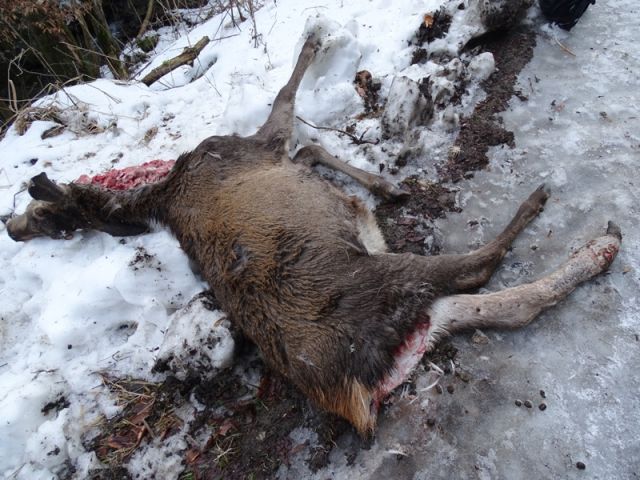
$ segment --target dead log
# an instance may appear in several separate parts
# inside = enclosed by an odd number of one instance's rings
[[[168,73],[183,65],[193,62],[204,48],[209,42],[209,39],[206,35],[193,46],[185,48],[181,54],[171,59],[164,62],[146,75],[141,81],[148,86],[149,86]]]

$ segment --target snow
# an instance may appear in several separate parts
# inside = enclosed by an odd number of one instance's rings
[[[190,373],[212,378],[219,369],[227,367],[231,364],[234,346],[234,342],[229,329],[229,323],[223,313],[218,310],[211,313],[202,300],[196,298],[185,307],[174,314],[170,326],[165,332],[163,341],[157,353],[158,360],[168,362],[171,370],[179,380],[184,380]]]
[[[620,224],[625,235],[622,250],[608,275],[586,285],[527,329],[516,332],[486,332],[490,343],[478,346],[459,336],[460,362],[473,378],[468,387],[456,384],[455,395],[438,395],[428,388],[436,379],[433,373],[422,373],[416,382],[420,401],[400,401],[381,416],[376,441],[349,466],[343,453],[348,437],[331,453],[331,465],[312,475],[301,458],[279,472],[283,478],[404,478],[574,478],[576,460],[585,461],[590,478],[634,478],[640,456],[639,381],[635,371],[640,365],[639,248],[637,162],[640,149],[638,10],[635,0],[614,0],[591,7],[570,34],[544,24],[533,8],[529,19],[540,32],[533,60],[518,79],[529,101],[514,99],[503,117],[506,128],[515,131],[516,149],[495,148],[489,170],[456,185],[463,212],[437,223],[447,252],[463,252],[491,238],[505,225],[518,202],[544,180],[553,192],[543,215],[521,236],[488,287],[490,291],[537,278],[559,264],[571,250],[602,231],[610,217]],[[404,148],[422,149],[422,164],[404,169],[434,172],[434,162],[445,159],[452,142],[456,115],[468,112],[483,95],[478,85],[495,67],[489,53],[465,59],[466,65],[442,65],[435,61],[409,67],[413,49],[408,45],[425,13],[437,11],[444,0],[374,0],[367,2],[283,0],[267,4],[255,14],[260,45],[255,49],[250,21],[235,27],[221,14],[187,31],[164,30],[153,61],[138,73],[136,79],[206,35],[212,40],[193,65],[170,74],[152,86],[104,79],[67,88],[36,103],[41,106],[56,104],[70,127],[61,135],[43,140],[41,134],[55,124],[37,120],[22,137],[12,128],[0,143],[0,214],[23,211],[29,201],[23,184],[42,171],[61,182],[158,159],[170,161],[211,135],[252,134],[267,117],[272,99],[290,74],[306,30],[321,24],[326,36],[322,56],[309,70],[298,93],[296,114],[314,124],[341,128],[364,109],[352,83],[356,71],[366,69],[382,82],[381,97],[387,99],[395,79],[437,78],[431,94],[445,96],[455,80],[442,75],[447,66],[472,80],[460,110],[438,111],[434,121],[409,138],[394,139],[377,146],[356,146],[332,132],[320,132],[298,122],[294,136],[300,144],[312,139],[357,167],[374,172]],[[214,372],[232,361],[233,344],[222,312],[210,312],[190,298],[206,288],[171,235],[164,230],[123,240],[94,232],[79,232],[69,241],[38,239],[25,243],[13,243],[0,224],[0,473],[3,478],[53,478],[64,476],[66,460],[76,468],[75,479],[100,465],[81,443],[101,416],[112,417],[119,409],[97,373],[155,380],[163,377],[150,371],[157,359],[170,357],[187,370],[204,361]],[[175,478],[181,470],[177,454],[186,447],[182,436],[175,435],[168,444],[142,449],[131,461],[130,470],[144,477]],[[482,31],[474,1],[464,11],[447,2],[455,15],[449,35],[433,43],[432,49],[457,54],[461,45]],[[514,398],[535,398],[541,388],[547,392],[548,410],[514,408]],[[357,124],[358,136],[368,127],[367,138],[381,138],[380,122],[366,120]],[[204,341],[212,350],[190,360],[188,350]],[[348,181],[344,187],[373,205],[375,199]],[[43,406],[64,396],[69,406],[43,413]],[[296,429],[297,444],[314,433]],[[436,418],[439,429],[426,427],[426,418]],[[180,413],[186,425],[194,413],[188,409]]]

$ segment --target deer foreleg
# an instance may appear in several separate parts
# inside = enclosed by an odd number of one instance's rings
[[[298,151],[293,160],[294,163],[302,163],[310,167],[321,164],[327,167],[343,173],[354,179],[374,194],[380,195],[388,199],[397,199],[405,197],[409,195],[409,193],[398,188],[378,175],[372,174],[352,166],[335,157],[329,153],[322,147],[314,145],[304,147]]]

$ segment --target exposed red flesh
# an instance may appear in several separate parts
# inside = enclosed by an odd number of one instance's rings
[[[418,324],[415,330],[409,334],[405,340],[398,348],[394,356],[395,360],[395,364],[392,370],[378,385],[374,393],[373,403],[371,407],[374,414],[377,413],[380,403],[397,387],[403,383],[418,364],[429,347],[428,337],[431,324],[427,321]]]
[[[137,166],[128,167],[121,169],[113,169],[104,173],[98,174],[92,177],[85,175],[81,176],[74,182],[80,184],[88,184],[97,185],[114,190],[126,190],[140,186],[145,184],[154,183],[165,177],[174,166],[176,160],[153,160]]]

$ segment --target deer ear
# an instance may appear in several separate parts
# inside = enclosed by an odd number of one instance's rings
[[[65,192],[62,188],[53,182],[47,177],[46,173],[43,172],[38,175],[33,177],[29,182],[28,189],[29,194],[36,200],[40,200],[50,202],[57,202],[64,198]]]

